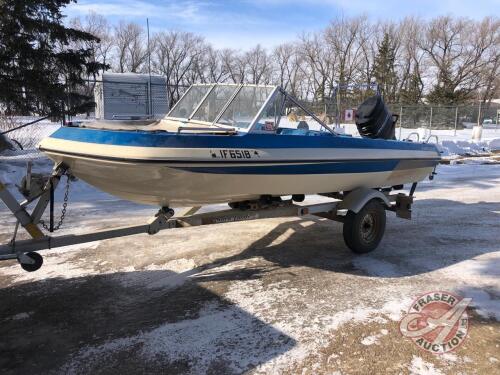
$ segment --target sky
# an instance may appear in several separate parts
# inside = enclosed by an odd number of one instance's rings
[[[286,41],[294,40],[299,34],[317,31],[327,26],[330,20],[341,15],[348,16],[365,15],[373,20],[397,20],[412,15],[427,19],[441,15],[449,15],[479,19],[491,15],[500,16],[500,0],[381,0],[375,1],[361,0],[186,0],[80,0],[76,3],[70,4],[64,12],[68,17],[84,16],[93,11],[106,17],[112,25],[121,20],[132,21],[146,25],[146,18],[149,18],[151,32],[162,30],[179,30],[192,32],[202,36],[215,47],[246,50],[258,44],[270,48]]]

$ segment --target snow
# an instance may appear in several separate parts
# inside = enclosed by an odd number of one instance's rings
[[[490,150],[495,151],[500,151],[500,137],[498,138],[497,138],[490,140],[488,145],[489,145]]]
[[[435,368],[434,364],[425,361],[420,357],[413,355],[411,363],[408,369],[411,375],[444,375],[444,373],[438,369]]]
[[[498,128],[484,128],[482,134],[482,139],[479,143],[472,140],[472,129],[467,129],[457,130],[455,135],[454,130],[443,130],[423,128],[416,129],[396,128],[396,135],[397,139],[405,139],[409,137],[414,141],[418,139],[411,133],[417,133],[420,135],[419,140],[422,141],[432,136],[429,141],[436,142],[435,135],[437,138],[438,148],[444,157],[452,159],[457,156],[469,156],[486,155],[500,150],[500,127]],[[342,133],[349,134],[355,136],[359,136],[357,129],[355,124],[341,124]]]
[[[443,156],[458,155],[483,155],[488,154],[490,149],[489,142],[480,142],[478,143],[470,141],[456,140],[442,140],[439,148]]]
[[[490,293],[486,290],[475,288],[463,288],[460,290],[460,294],[472,298],[471,306],[473,307],[477,313],[485,318],[489,319],[493,318],[500,321],[500,299],[493,296],[493,292]]]
[[[361,256],[353,261],[354,266],[365,271],[366,272],[371,275],[383,277],[395,277],[400,275],[400,268],[398,265],[390,263],[386,261],[373,258],[369,256]]]
[[[29,318],[32,314],[34,312],[22,312],[17,314],[16,314],[10,318],[13,320],[20,320]]]
[[[204,305],[194,318],[187,316],[173,322],[166,319],[163,323],[128,336],[115,337],[97,344],[88,344],[75,353],[60,372],[93,372],[101,361],[118,353],[129,353],[135,347],[146,361],[162,358],[169,361],[188,360],[193,373],[206,373],[213,362],[219,360],[229,363],[233,372],[242,372],[251,367],[257,373],[287,373],[289,369],[321,351],[336,334],[349,324],[391,324],[400,320],[418,293],[434,287],[437,279],[440,287],[471,299],[473,310],[485,318],[500,320],[500,300],[498,296],[500,273],[500,249],[494,245],[498,239],[498,205],[498,187],[500,183],[500,165],[439,165],[435,180],[423,182],[419,187],[413,222],[397,229],[411,231],[408,242],[398,234],[391,233],[394,244],[387,242],[375,253],[350,258],[344,253],[339,253],[338,263],[347,262],[355,272],[353,285],[343,285],[343,279],[318,284],[320,279],[340,272],[317,271],[307,282],[294,282],[292,278],[269,282],[261,278],[234,279],[219,293],[224,303],[212,301]],[[8,285],[61,278],[68,283],[88,275],[116,274],[116,282],[124,288],[134,287],[167,292],[210,276],[259,267],[269,260],[258,254],[205,268],[191,256],[202,244],[213,243],[214,252],[208,256],[213,259],[234,246],[222,244],[208,234],[201,239],[190,241],[191,234],[162,237],[142,251],[161,255],[166,249],[179,248],[176,258],[142,264],[126,263],[118,265],[108,258],[86,258],[85,253],[110,246],[118,249],[117,243],[98,242],[46,251],[44,267],[33,273],[21,272],[17,264],[0,267],[0,276],[9,278]],[[62,234],[82,233],[109,226],[143,222],[152,212],[151,208],[129,203],[97,191],[80,180],[71,185],[67,224],[63,227]],[[35,172],[49,172],[53,166],[39,152],[29,151],[0,156],[0,177],[13,192],[23,175],[25,160],[33,160]],[[482,143],[469,142],[466,129],[458,132],[457,139],[449,139],[448,131],[436,131],[446,155],[481,154],[500,145],[500,134],[493,129],[485,129]],[[440,375],[442,370],[414,355],[407,369],[412,374]],[[385,341],[380,338],[395,333],[383,327],[377,331],[366,332],[357,340],[364,346],[379,346]],[[294,234],[295,230],[286,227],[265,246],[281,249]],[[447,229],[425,226],[428,220],[443,214],[455,219]],[[0,226],[3,234],[10,233],[13,221],[0,204]],[[341,301],[329,298],[324,287],[344,290]],[[370,291],[358,290],[356,285],[367,279],[377,284]],[[463,226],[456,212],[476,219],[475,223]],[[462,244],[449,255],[450,238],[462,240]],[[20,312],[9,318],[22,320],[30,317],[33,312]],[[305,230],[318,224],[311,221],[300,221],[299,226]],[[449,362],[457,362],[457,354],[445,354],[442,359]],[[425,243],[418,236],[433,238],[433,242]],[[283,274],[297,272],[282,266]],[[56,192],[56,200],[61,201],[61,188]],[[103,216],[103,210],[114,212],[110,217]],[[163,247],[162,240],[168,241],[168,248]],[[388,231],[394,225],[395,221],[388,223]],[[338,351],[331,359],[343,354]],[[431,210],[438,204],[442,209]],[[492,364],[499,359],[490,357]],[[415,233],[417,227],[425,228]]]
[[[451,362],[457,362],[458,358],[457,355],[450,352],[448,352],[440,355],[440,358],[446,361]]]
[[[146,287],[152,289],[156,289],[169,290],[180,286],[187,282],[191,276],[196,275],[200,271],[196,269],[196,265],[192,259],[183,259],[174,260],[161,265],[151,264],[144,268],[147,271],[165,271],[167,272],[155,273],[150,273],[143,277],[139,278],[135,275],[132,277],[127,277],[127,274],[121,276],[119,282],[125,287],[136,286]],[[134,270],[124,270],[129,272]]]
[[[49,279],[60,278],[69,280],[86,275],[95,275],[100,273],[98,269],[88,268],[84,270],[80,265],[69,261],[73,255],[66,249],[63,253],[56,250],[48,250],[54,252],[57,252],[57,257],[46,257],[43,265],[37,272],[29,273],[26,272],[20,273],[18,264],[13,264],[10,266],[2,268],[2,274],[11,277],[13,283],[24,283],[36,281],[44,281]],[[83,251],[98,247],[98,242],[76,246],[71,246],[71,251]],[[47,250],[43,255],[49,255]]]
[[[267,347],[269,343],[283,340],[284,336],[277,330],[268,330],[269,337],[262,337],[261,332],[257,330],[253,331],[251,327],[255,325],[255,320],[252,316],[237,308],[225,308],[217,304],[210,303],[202,308],[197,319],[186,319],[179,322],[164,324],[148,332],[141,333],[137,335],[113,340],[97,347],[89,347],[82,350],[61,371],[65,373],[73,373],[77,368],[80,373],[85,370],[82,366],[92,369],[95,364],[111,353],[119,351],[127,351],[131,348],[140,345],[142,355],[145,359],[156,360],[160,357],[164,357],[172,362],[189,358],[191,366],[197,369],[195,373],[206,373],[214,359],[230,362],[232,371],[240,373],[250,365],[260,363],[281,353]],[[227,346],[232,347],[231,351],[223,350]],[[260,357],[254,356],[257,351]]]
[[[377,343],[379,336],[377,335],[371,335],[373,336],[368,336],[362,339],[361,343],[366,346],[369,346],[374,344]]]

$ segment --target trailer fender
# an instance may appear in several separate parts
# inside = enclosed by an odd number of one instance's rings
[[[351,211],[357,214],[371,199],[380,199],[388,209],[390,206],[390,202],[386,195],[377,190],[368,188],[359,188],[350,192],[338,205],[338,209],[346,209]]]

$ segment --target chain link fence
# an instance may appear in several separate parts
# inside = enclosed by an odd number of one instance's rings
[[[112,74],[103,80],[89,81],[81,88],[81,92],[91,97],[95,105],[93,110],[65,119],[70,121],[121,120],[158,119],[164,117],[172,106],[188,88],[188,85],[170,86],[163,77],[143,75],[123,74],[125,75]],[[410,131],[423,128],[430,130],[451,130],[453,135],[476,124],[480,113],[479,105],[449,106],[427,104],[411,105],[388,103],[390,110],[399,117],[397,128]],[[337,90],[335,96],[316,100],[298,100],[328,124],[354,124],[356,107],[368,97],[376,94],[376,88],[360,86],[343,90]],[[59,127],[61,123],[48,118],[40,122],[12,132],[8,134],[18,149],[33,150],[38,142]],[[488,106],[481,108],[481,119],[486,128],[499,128],[500,104],[492,103]],[[0,116],[0,133],[36,119],[30,116]]]
[[[480,111],[479,105],[459,106],[421,105],[405,105],[393,104],[389,106],[393,113],[399,115],[399,126],[410,129],[423,128],[427,128],[437,130],[461,130],[477,124]],[[481,117],[480,124],[497,126],[498,119],[497,112],[499,106],[491,106],[488,108],[481,108]]]

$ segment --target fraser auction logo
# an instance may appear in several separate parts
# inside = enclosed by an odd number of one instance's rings
[[[406,316],[404,316],[400,322],[400,330],[403,336],[411,339],[418,347],[429,352],[437,354],[441,354],[455,350],[467,337],[468,329],[468,315],[466,309],[472,299],[470,298],[461,298],[448,292],[436,291],[438,292],[430,292],[416,299],[412,304]]]

